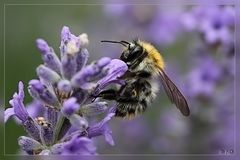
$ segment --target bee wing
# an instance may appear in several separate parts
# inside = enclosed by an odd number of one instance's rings
[[[167,75],[162,69],[160,72],[160,77],[161,81],[166,93],[170,99],[172,103],[174,103],[178,109],[179,109],[184,116],[189,116],[190,112],[187,102],[184,96],[183,95],[176,86],[170,79]]]

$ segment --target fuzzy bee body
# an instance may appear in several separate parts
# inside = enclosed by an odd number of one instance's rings
[[[128,118],[132,118],[144,112],[152,102],[155,98],[158,91],[158,85],[154,80],[159,77],[162,84],[167,94],[170,99],[176,106],[180,110],[183,115],[188,116],[190,113],[187,102],[182,94],[173,82],[169,78],[164,71],[165,66],[164,61],[161,55],[154,46],[148,43],[139,40],[131,42],[121,41],[120,42],[114,41],[103,41],[101,42],[119,43],[125,46],[125,48],[122,53],[120,59],[125,62],[128,66],[128,70],[123,76],[118,78],[125,80],[125,84],[119,90],[109,89],[101,92],[98,96],[109,100],[114,100],[117,102],[116,115],[118,117]]]
[[[148,107],[152,102],[155,99],[158,88],[157,84],[153,85],[153,81],[149,79],[137,78],[139,79],[135,79],[126,81],[126,85],[122,87],[119,91],[119,98],[116,99],[117,103],[116,114],[117,117],[122,117],[131,118],[135,117],[135,116],[143,113]]]

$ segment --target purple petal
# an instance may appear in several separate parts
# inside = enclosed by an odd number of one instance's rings
[[[30,117],[34,118],[44,114],[46,109],[40,101],[36,100],[34,100],[34,101],[27,105],[26,107],[28,114],[29,112]]]
[[[96,88],[96,93],[97,93],[102,89],[104,88],[109,84],[113,82],[117,83],[116,82],[117,78],[118,78],[124,74],[128,69],[127,64],[122,61],[117,59],[113,59],[105,68],[109,69],[108,74],[108,75],[103,78],[96,83],[99,84],[97,90]]]
[[[77,99],[74,97],[72,97],[70,98],[65,101],[64,101],[63,105],[61,109],[61,113],[62,112],[64,116],[68,117],[70,116],[79,110],[80,106],[77,102]]]
[[[113,146],[115,145],[114,141],[112,137],[112,132],[109,128],[108,126],[104,126],[106,127],[104,133],[103,132],[106,141],[107,143]]]
[[[52,126],[54,128],[56,126],[58,118],[58,111],[55,110],[55,109],[48,107],[47,110],[47,117],[48,121]]]
[[[80,131],[83,131],[87,129],[88,125],[88,121],[84,118],[76,114],[74,114],[69,117],[67,118],[69,119],[72,126],[76,128]]]
[[[14,108],[7,108],[4,112],[4,123],[6,123],[9,118],[14,115],[15,115]]]
[[[86,64],[89,56],[89,53],[87,49],[83,48],[84,49],[80,49],[82,50],[77,54],[76,59],[77,67],[76,71],[78,72],[79,71],[84,67],[85,67]]]
[[[23,103],[24,94],[23,85],[23,84],[20,80],[19,85],[19,90],[18,95],[16,92],[13,96],[13,99],[8,102],[13,106],[13,107],[15,115],[23,122],[24,122],[28,119],[29,115]]]
[[[19,98],[23,101],[24,97],[24,87],[23,82],[19,81],[18,89],[19,93],[18,91]]]
[[[48,146],[52,144],[54,139],[54,134],[52,126],[50,123],[48,123],[41,125],[40,133],[41,139],[41,140],[44,144]]]
[[[71,79],[74,74],[75,74],[77,69],[76,56],[71,54],[65,54],[64,56],[63,54],[62,61],[62,69],[61,67],[62,75],[67,79]]]
[[[71,140],[63,145],[63,149],[62,154],[76,154],[89,155],[96,154],[96,148],[91,140],[85,137],[82,137],[74,136]]]
[[[37,141],[29,137],[24,136],[20,136],[18,139],[18,144],[20,145],[21,149],[29,153],[29,152],[33,152],[38,150],[43,149],[43,146]]]
[[[27,117],[29,118],[23,123],[24,128],[31,137],[38,141],[40,141],[40,132],[38,126],[38,125],[31,117]]]
[[[110,112],[103,120],[96,124],[88,128],[90,129],[86,130],[88,131],[88,137],[90,138],[102,135],[105,137],[106,143],[107,141],[110,145],[114,145],[114,142],[112,136],[111,137],[112,132],[109,128],[107,124],[108,121],[114,116],[115,116],[115,113]]]

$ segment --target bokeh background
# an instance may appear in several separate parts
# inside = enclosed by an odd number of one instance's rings
[[[99,154],[225,154],[231,154],[235,152],[234,140],[235,136],[234,125],[234,90],[235,64],[234,43],[235,21],[235,7],[230,5],[211,5],[207,6],[191,5],[139,5],[107,4],[101,5],[11,5],[5,6],[5,93],[6,108],[13,94],[17,89],[17,83],[21,79],[26,85],[30,79],[36,78],[35,68],[42,63],[40,54],[35,46],[35,39],[44,38],[57,52],[60,44],[60,31],[64,25],[69,26],[73,34],[87,33],[90,41],[88,49],[90,53],[90,62],[104,56],[115,58],[120,56],[122,48],[118,45],[99,43],[102,39],[130,41],[137,38],[150,42],[162,53],[167,65],[166,72],[177,85],[186,97],[189,103],[191,113],[190,117],[183,117],[173,104],[172,105],[163,91],[159,93],[152,106],[141,116],[131,121],[118,119],[111,120],[111,124],[115,146],[109,146],[102,137],[95,139]],[[5,154],[19,154],[19,149],[17,143],[17,138],[25,133],[21,127],[12,119],[5,124]],[[25,104],[32,102],[30,96],[26,94]]]

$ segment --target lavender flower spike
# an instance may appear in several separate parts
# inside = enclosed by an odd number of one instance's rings
[[[87,65],[89,53],[86,47],[89,43],[87,34],[83,33],[78,36],[71,34],[69,28],[65,26],[62,30],[61,35],[61,42],[60,49],[61,55],[60,60],[54,52],[52,48],[48,46],[47,42],[41,39],[36,40],[37,46],[42,54],[44,65],[39,65],[36,70],[39,79],[33,79],[29,81],[28,91],[36,103],[31,103],[29,110],[32,114],[29,114],[23,103],[24,94],[23,87],[23,83],[19,82],[18,93],[15,93],[10,101],[12,107],[5,110],[5,122],[10,116],[15,115],[19,120],[29,137],[20,136],[19,141],[19,145],[23,151],[31,155],[49,155],[60,154],[67,155],[71,154],[96,155],[96,148],[92,139],[97,136],[104,136],[106,141],[111,145],[115,145],[112,136],[112,132],[106,123],[115,115],[115,111],[111,110],[107,115],[101,115],[106,117],[98,123],[88,123],[97,117],[95,116],[101,114],[106,114],[105,112],[109,107],[108,102],[100,98],[96,99],[95,92],[99,92],[106,87],[114,87],[115,84],[120,86],[125,83],[117,78],[121,76],[127,71],[127,66],[122,60],[112,60],[108,57],[103,57]]]

